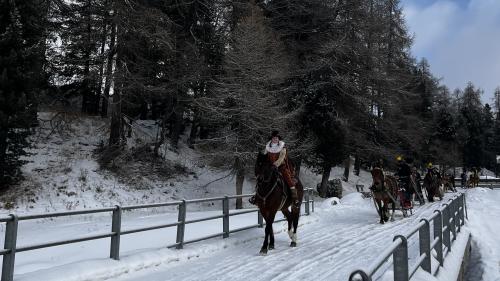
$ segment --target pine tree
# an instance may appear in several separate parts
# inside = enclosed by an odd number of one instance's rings
[[[485,104],[483,108],[481,116],[482,116],[482,140],[483,142],[482,147],[484,148],[483,161],[481,167],[485,167],[488,169],[493,170],[495,166],[496,159],[495,155],[496,155],[494,148],[495,139],[494,141],[494,122],[495,118],[491,108],[489,104]]]
[[[56,53],[59,55],[56,58],[57,79],[67,84],[72,84],[82,98],[81,111],[85,113],[97,114],[99,111],[99,105],[101,93],[102,75],[104,63],[103,61],[104,53],[103,47],[106,43],[107,26],[102,24],[107,20],[108,8],[104,0],[77,0],[66,3],[62,8],[58,9],[59,14],[57,14],[59,25],[58,33],[60,36],[62,49]]]
[[[28,145],[29,126],[33,125],[33,116],[36,116],[35,90],[41,85],[43,58],[40,53],[43,48],[43,24],[44,15],[37,5],[39,1],[1,1],[0,6],[0,185],[13,183],[20,178],[20,168],[25,162],[22,157],[27,154],[25,150]]]
[[[285,113],[286,100],[280,88],[286,76],[288,66],[283,46],[273,31],[269,29],[260,9],[254,5],[249,5],[248,10],[236,25],[226,54],[223,63],[223,72],[217,79],[214,90],[211,95],[198,100],[200,106],[211,119],[212,124],[217,130],[212,138],[200,141],[200,146],[205,152],[205,156],[212,164],[222,167],[231,169],[236,176],[236,193],[241,194],[246,171],[254,164],[255,156],[258,151],[262,150],[267,141],[267,137],[273,129],[281,129],[285,126],[288,117]],[[237,200],[237,207],[242,208],[242,200]]]
[[[464,140],[463,147],[463,158],[464,166],[468,168],[475,167],[480,167],[483,163],[484,150],[483,141],[482,110],[482,106],[480,98],[481,90],[476,88],[471,82],[469,82],[463,92],[462,99],[460,105],[459,125],[462,126],[465,131],[465,135],[461,136]]]

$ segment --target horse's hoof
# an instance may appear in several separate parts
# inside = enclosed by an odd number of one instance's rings
[[[381,224],[383,224],[386,223],[382,220],[378,222]]]
[[[297,243],[295,242],[291,242],[290,247],[296,247],[297,245]]]
[[[275,249],[274,245],[270,245],[268,248],[268,250],[274,250]]]
[[[261,249],[260,254],[262,256],[268,255],[267,254],[268,250],[266,249]]]

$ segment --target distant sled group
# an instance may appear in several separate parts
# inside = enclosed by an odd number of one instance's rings
[[[442,200],[445,192],[448,190],[456,191],[453,185],[453,178],[447,175],[442,176],[437,169],[433,167],[431,162],[427,165],[427,171],[423,180],[415,167],[411,168],[409,164],[399,156],[397,157],[398,165],[398,171],[393,175],[386,174],[381,166],[381,162],[374,165],[374,167],[371,172],[373,183],[370,188],[376,209],[380,217],[380,223],[382,224],[388,221],[390,216],[392,222],[394,218],[395,209],[400,209],[405,217],[411,215],[413,212],[414,201],[418,201],[421,205],[425,204],[424,193],[429,202],[433,202],[436,197]],[[390,206],[393,213],[389,214],[389,206]]]

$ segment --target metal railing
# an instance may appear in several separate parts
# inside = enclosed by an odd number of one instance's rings
[[[427,272],[436,276],[440,266],[443,266],[444,259],[451,250],[452,245],[465,222],[465,218],[467,218],[467,208],[466,204],[465,193],[462,193],[450,200],[439,209],[434,211],[434,214],[429,218],[420,220],[419,224],[405,235],[395,235],[393,242],[384,252],[380,254],[378,259],[371,263],[367,268],[357,270],[351,273],[348,281],[372,281],[375,274],[392,255],[393,259],[394,277],[394,281],[408,281],[420,267]],[[419,255],[415,263],[410,266],[408,252],[408,239],[418,232],[419,234]],[[431,251],[436,250],[436,258],[440,265],[432,273],[431,262]],[[433,239],[431,239],[431,224],[433,228]]]
[[[59,212],[44,214],[18,216],[12,213],[6,217],[0,217],[0,223],[6,223],[4,248],[0,250],[0,256],[3,256],[1,281],[12,281],[14,276],[15,260],[16,253],[57,246],[105,238],[110,238],[110,259],[119,260],[120,254],[120,238],[123,235],[171,227],[177,227],[176,239],[176,243],[166,246],[170,248],[182,249],[183,245],[217,237],[227,238],[232,233],[258,227],[263,227],[265,223],[262,216],[257,208],[230,211],[229,206],[229,200],[234,199],[251,197],[253,194],[237,195],[189,200],[174,201],[170,202],[127,206],[118,206],[107,208],[91,209],[76,211]],[[17,246],[18,226],[19,221],[89,214],[112,212],[111,232],[88,235],[66,240],[53,241],[40,244]],[[122,230],[122,226],[121,219],[123,211],[130,210],[165,207],[168,206],[178,206],[178,218],[177,222],[138,228]],[[204,221],[214,220],[217,219],[223,219],[222,232],[186,241],[184,240],[185,234],[185,224],[192,224]],[[222,201],[222,214],[218,215],[195,219],[190,220],[186,220],[187,204]],[[230,217],[249,213],[258,212],[257,224],[236,229],[230,230]],[[306,188],[304,194],[305,215],[309,215],[311,211],[314,212],[314,200],[311,199],[311,193],[312,189]],[[275,220],[275,222],[285,221],[285,219]]]

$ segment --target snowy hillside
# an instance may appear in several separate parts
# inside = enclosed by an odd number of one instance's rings
[[[108,126],[101,118],[85,117],[75,114],[56,115],[55,113],[45,112],[39,114],[41,125],[32,137],[34,145],[30,150],[31,155],[25,159],[30,162],[23,167],[24,181],[0,195],[1,213],[42,213],[46,212],[112,206],[116,204],[125,205],[170,201],[185,198],[189,199],[228,194],[235,194],[235,179],[228,175],[228,171],[216,170],[200,164],[197,152],[185,146],[184,142],[180,142],[178,151],[174,152],[166,147],[161,150],[166,160],[153,167],[149,162],[141,162],[144,143],[156,135],[156,127],[151,121],[141,121],[134,124],[132,138],[126,139],[130,152],[122,157],[133,157],[134,161],[121,161],[125,164],[112,171],[100,168],[94,151],[107,141],[108,134],[107,130]],[[362,170],[361,177],[353,176],[351,168],[351,175],[348,183],[343,183],[345,195],[352,192],[355,184],[363,184],[367,186],[371,180],[369,174]],[[322,177],[303,167],[301,174],[301,179],[305,186],[315,187]],[[254,183],[252,177],[245,177],[243,193],[253,193]],[[343,173],[343,168],[333,168],[331,178],[340,178]],[[202,208],[209,208],[210,204],[205,204]]]

